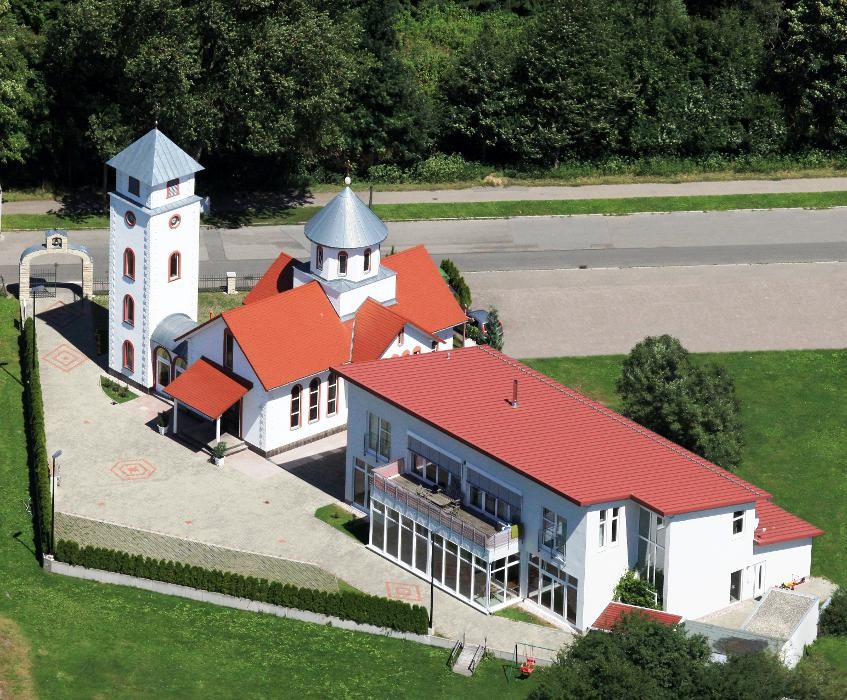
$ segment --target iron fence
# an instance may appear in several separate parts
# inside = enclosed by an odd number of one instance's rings
[[[206,292],[213,291],[226,291],[227,287],[227,276],[224,274],[214,274],[210,275],[201,275],[198,279],[198,291]],[[235,287],[237,291],[248,291],[252,289],[262,276],[263,273],[240,273],[236,275],[235,282]],[[109,278],[105,276],[101,277],[95,277],[93,291],[94,295],[106,295],[109,291]]]

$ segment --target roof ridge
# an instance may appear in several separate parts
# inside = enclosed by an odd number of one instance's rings
[[[259,307],[263,304],[268,304],[269,302],[276,301],[288,294],[301,289],[305,289],[313,285],[317,285],[323,291],[322,287],[315,279],[302,285],[288,289],[255,301],[250,304],[243,304],[221,312],[219,315],[225,318],[228,315],[247,309],[255,309]]]
[[[767,492],[761,490],[718,466],[711,463],[652,431],[582,395],[566,386],[512,359],[507,356],[484,345],[477,345],[480,350],[557,391],[603,415],[616,421],[622,425],[676,454],[744,489],[762,498],[766,497]]]

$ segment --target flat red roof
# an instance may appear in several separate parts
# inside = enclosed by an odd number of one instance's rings
[[[771,494],[648,430],[600,404],[489,347],[481,346],[335,367],[351,383],[369,391],[492,458],[582,506],[632,498],[660,514],[670,515],[768,500]],[[514,380],[518,380],[518,408],[510,406]]]
[[[611,631],[624,614],[642,614],[666,625],[673,625],[678,623],[682,620],[681,616],[672,614],[657,610],[615,602],[611,602],[601,613],[591,627],[601,630]]]
[[[816,537],[824,534],[824,531],[767,500],[756,502],[756,510],[759,520],[758,526],[754,534],[754,542],[761,547],[782,542]]]
[[[204,357],[195,362],[164,388],[166,393],[212,419],[216,419],[246,394],[253,387],[250,382],[229,372],[215,363]]]

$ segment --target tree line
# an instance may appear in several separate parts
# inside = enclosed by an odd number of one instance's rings
[[[575,162],[608,162],[616,159],[758,157],[819,151],[836,154],[847,146],[847,0],[335,0],[0,0],[0,158],[7,180],[75,185],[98,182],[104,160],[155,124],[234,185],[281,184],[350,172],[390,180],[429,163],[471,162],[539,171]]]

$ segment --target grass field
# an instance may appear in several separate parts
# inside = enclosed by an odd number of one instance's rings
[[[537,681],[507,683],[503,662],[485,660],[473,680],[461,677],[446,669],[447,651],[416,644],[207,605],[131,589],[48,575],[38,567],[32,548],[32,523],[28,511],[26,456],[16,329],[17,302],[13,299],[0,299],[0,413],[3,417],[0,447],[0,677],[1,697],[32,697],[31,686],[40,698],[201,698],[210,699],[288,697],[319,698],[378,698],[402,696],[413,698],[521,698]]]
[[[543,619],[517,606],[513,606],[498,611],[494,614],[498,616],[513,620],[530,623],[551,628],[555,626]]]
[[[315,513],[315,517],[351,537],[365,544],[368,544],[369,530],[368,520],[365,517],[353,515],[347,510],[335,504],[328,504],[317,509]]]
[[[847,192],[821,192],[817,193],[785,193],[652,197],[613,199],[516,201],[453,203],[375,204],[372,210],[385,221],[398,221],[477,218],[507,218],[519,216],[566,215],[593,214],[624,215],[642,212],[717,211],[740,209],[803,208],[827,208],[847,205]],[[225,226],[302,224],[321,209],[316,206],[303,206],[286,210],[251,211],[230,215],[218,215],[205,220],[206,225]],[[68,218],[52,214],[8,214],[3,218],[6,230],[34,230],[54,227],[70,229],[95,228],[108,228],[108,219],[105,215]]]

